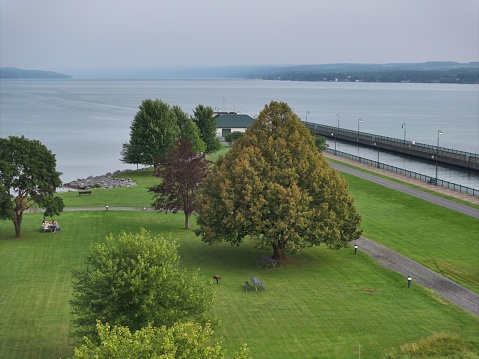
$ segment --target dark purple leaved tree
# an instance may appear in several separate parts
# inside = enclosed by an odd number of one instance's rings
[[[176,147],[170,150],[166,156],[157,158],[155,176],[161,179],[161,183],[156,186],[150,187],[149,191],[154,193],[154,201],[153,205],[155,210],[176,213],[183,210],[185,216],[185,230],[190,228],[189,222],[190,216],[196,209],[196,198],[198,193],[201,188],[203,180],[208,174],[210,161],[206,160],[204,153],[199,154],[193,152],[190,140],[186,137],[181,137],[178,142]]]

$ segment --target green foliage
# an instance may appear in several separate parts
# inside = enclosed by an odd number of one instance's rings
[[[423,358],[446,359],[470,359],[479,358],[478,354],[474,352],[473,346],[467,343],[457,334],[445,333],[436,333],[415,343],[408,343],[403,345],[398,349],[394,349],[387,353],[385,357],[387,359],[404,359]]]
[[[224,240],[239,245],[245,236],[250,235],[256,242],[259,248],[273,248],[275,258],[283,258],[286,250],[297,252],[306,247],[324,243],[331,249],[339,249],[348,246],[350,241],[358,238],[361,233],[359,229],[360,218],[348,193],[347,185],[336,170],[330,168],[327,161],[316,149],[313,138],[300,120],[285,103],[273,102],[259,114],[257,119],[247,130],[242,138],[234,142],[230,152],[218,160],[211,174],[206,180],[203,192],[198,199],[198,223],[200,227],[196,234],[203,236],[203,241],[211,244]]]
[[[224,137],[226,142],[232,143],[233,142],[237,139],[241,138],[244,134],[245,133],[241,132],[236,131],[228,134]]]
[[[87,339],[85,344],[75,350],[74,359],[88,359],[93,358],[100,359],[123,358],[140,359],[157,358],[186,359],[190,358],[199,359],[225,359],[225,354],[221,347],[219,342],[212,342],[213,332],[209,324],[202,326],[193,322],[183,323],[176,323],[170,328],[163,326],[159,328],[148,326],[133,333],[127,327],[119,326],[112,328],[109,324],[104,325],[99,322],[97,328],[100,341],[100,346]],[[236,359],[247,359],[247,348],[243,347],[235,356]]]
[[[176,148],[169,152],[166,157],[162,157],[157,159],[158,166],[154,175],[162,179],[161,183],[150,188],[149,191],[155,194],[154,208],[158,211],[170,211],[174,213],[181,211],[185,214],[185,229],[190,229],[189,220],[190,216],[196,209],[196,199],[198,194],[201,189],[203,180],[209,174],[209,162],[205,158],[205,153],[201,154],[195,153],[192,149],[191,143],[187,137],[181,137]]]
[[[56,188],[61,186],[60,173],[56,171],[56,160],[54,154],[38,140],[30,140],[24,137],[11,136],[7,138],[0,138],[0,219],[11,220],[14,224],[16,238],[20,237],[21,225],[24,211],[37,205],[46,208],[48,214],[54,213],[58,214],[64,209],[63,201],[54,195]]]
[[[198,127],[190,116],[184,112],[182,110],[179,106],[173,106],[172,110],[176,114],[177,120],[178,125],[180,129],[180,137],[187,137],[191,144],[192,151],[195,153],[201,153],[206,151],[206,146],[204,142],[201,138],[201,134]]]
[[[63,199],[60,197],[47,196],[49,197],[44,197],[40,204],[45,210],[44,214],[44,218],[48,217],[52,217],[56,215],[58,216],[62,211],[63,213],[63,208],[65,207]]]
[[[328,146],[326,142],[326,138],[324,136],[316,135],[315,131],[314,130],[310,130],[310,131],[312,135],[315,139],[315,143],[316,147],[319,151],[319,152],[323,152]]]
[[[143,228],[138,235],[122,232],[116,241],[112,235],[108,236],[105,243],[95,245],[87,259],[87,269],[73,271],[73,299],[71,303],[76,318],[74,322],[77,328],[77,334],[95,341],[96,329],[96,321],[129,327],[133,332],[150,325],[171,327],[175,322],[193,320],[204,324],[208,318],[206,313],[213,300],[213,294],[198,277],[196,272],[192,273],[179,269],[179,259],[176,243],[160,235],[153,239]]]
[[[122,161],[126,163],[153,165],[156,157],[166,155],[169,148],[174,146],[178,138],[180,131],[175,112],[171,109],[169,105],[157,99],[155,100],[147,99],[142,102],[137,113],[134,118],[130,127],[130,142],[123,144],[122,157]]]
[[[143,101],[130,127],[130,141],[123,144],[122,157],[121,161],[128,163],[135,164],[154,165],[157,157],[165,156],[170,149],[174,147],[179,138],[185,136],[190,139],[194,153],[203,153],[206,149],[206,143],[202,140],[200,130],[191,117],[187,114],[177,105],[171,107],[159,99],[154,100],[148,99]]]
[[[221,147],[220,143],[216,136],[216,121],[212,114],[214,114],[213,109],[209,106],[198,105],[194,110],[194,116],[193,120],[199,128],[201,135],[201,137],[204,142],[206,146],[206,153],[210,153],[218,151]]]

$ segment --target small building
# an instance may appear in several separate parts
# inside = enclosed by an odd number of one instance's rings
[[[223,140],[225,136],[233,132],[245,132],[248,126],[253,123],[254,119],[248,115],[243,114],[239,114],[235,112],[215,112],[216,124],[217,129],[216,132],[216,136],[222,140]]]

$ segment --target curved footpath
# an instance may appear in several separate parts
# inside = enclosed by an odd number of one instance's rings
[[[358,249],[380,262],[384,267],[389,268],[405,276],[411,276],[413,283],[417,283],[432,290],[444,298],[471,313],[479,317],[479,295],[465,288],[451,280],[392,250],[366,238],[362,237],[352,243],[358,245]],[[390,188],[461,213],[479,219],[479,210],[429,193],[419,190],[336,163],[330,162],[331,167],[343,172]],[[155,209],[142,207],[109,207],[108,210],[129,210],[152,211]],[[65,211],[91,210],[106,211],[105,207],[99,208],[64,208]]]
[[[375,259],[384,266],[393,270],[405,276],[411,276],[412,281],[432,290],[444,298],[473,314],[479,317],[479,295],[449,279],[410,259],[390,249],[364,237],[362,237],[352,243],[358,245],[358,249],[362,251]],[[384,186],[410,195],[472,217],[479,220],[479,210],[433,194],[412,188],[408,186],[379,177],[342,165],[330,161],[330,166],[340,171]]]
[[[444,298],[471,313],[479,317],[479,295],[449,279],[410,259],[390,249],[364,237],[362,237],[352,243],[358,245],[358,250],[363,252],[372,257],[385,267],[393,270],[405,276],[410,276],[412,284],[417,283],[432,290]]]
[[[475,208],[423,191],[395,182],[348,167],[330,161],[330,166],[340,171],[384,186],[410,195],[424,200],[461,213],[465,214],[474,218],[479,219],[479,210]]]

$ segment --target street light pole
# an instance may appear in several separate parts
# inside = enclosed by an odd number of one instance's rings
[[[330,133],[332,134],[330,135],[334,137],[335,145],[335,156],[337,154],[336,151],[337,153],[336,148],[336,136],[335,138],[334,133]]]
[[[377,168],[380,168],[379,159],[380,150],[379,152],[379,147],[377,144]]]
[[[358,124],[357,137],[357,141],[359,141],[359,126],[361,122],[362,124],[362,120],[360,117],[358,120]]]
[[[374,148],[375,146],[377,150],[377,166],[376,164],[377,168],[381,167],[379,165],[379,147],[377,143],[377,142],[373,141],[375,140],[375,136],[373,134],[372,139],[372,143]]]
[[[405,129],[404,130],[404,144],[406,144],[406,124],[404,123],[402,123],[401,128]]]
[[[438,163],[437,159],[439,150],[439,140],[440,134],[441,136],[443,132],[440,130],[438,130],[437,140],[436,155],[436,161],[435,178],[435,184],[437,187],[438,171]]]

